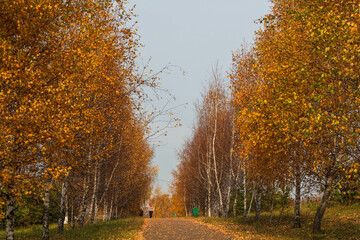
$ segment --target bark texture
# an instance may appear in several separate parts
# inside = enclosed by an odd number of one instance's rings
[[[331,178],[326,180],[328,181],[325,183],[325,187],[323,195],[322,200],[319,207],[318,206],[317,212],[314,219],[313,226],[313,232],[316,233],[320,233],[321,231],[321,225],[322,219],[324,215],[327,205],[328,202],[330,198],[331,190],[331,186],[332,180]]]
[[[234,197],[233,208],[233,217],[236,217],[237,215],[237,203],[239,192],[239,190],[236,186],[235,199]]]
[[[261,209],[261,191],[259,190],[257,190],[256,198],[255,203],[256,210],[256,214],[255,218],[258,220],[260,219]]]
[[[247,206],[247,177],[246,168],[244,168],[243,183],[243,200],[244,198],[243,207],[244,209],[243,214],[246,219],[248,217]],[[251,202],[250,204],[249,208],[251,208]],[[253,197],[253,195],[251,201],[252,203]]]
[[[49,232],[49,218],[50,200],[50,188],[52,184],[52,179],[47,185],[45,189],[44,198],[43,218],[43,225],[42,240],[48,240],[50,239]]]
[[[96,162],[94,171],[93,184],[93,188],[91,196],[91,201],[89,211],[89,219],[90,223],[94,223],[94,221],[96,221],[98,205],[97,196],[98,187],[99,183],[99,175],[100,173],[99,162],[97,159]]]
[[[295,214],[294,223],[294,228],[300,228],[301,226],[300,210],[301,192],[301,183],[300,174],[298,171],[296,175],[295,192],[295,199],[294,216]]]
[[[15,199],[11,191],[12,190],[10,190],[6,197],[7,197],[6,217],[6,238],[7,240],[11,240],[15,239],[14,235],[15,223]]]
[[[87,198],[89,190],[89,187],[87,183],[87,177],[85,177],[84,184],[84,193],[82,197],[81,205],[79,217],[79,225],[80,227],[84,225],[85,221],[85,219],[87,208]]]
[[[104,208],[103,212],[104,210],[103,217],[103,222],[107,221],[108,207],[107,201],[105,198],[104,203]]]
[[[251,209],[253,201],[256,196],[257,192],[256,194],[256,190],[255,188],[252,192],[252,195],[248,210],[246,213],[247,214],[243,217],[247,218],[249,216]]]
[[[64,224],[66,212],[67,211],[66,206],[66,202],[67,188],[67,184],[66,180],[65,180],[62,185],[61,195],[60,208],[60,215],[58,221],[58,233],[61,233],[61,235],[64,231]]]

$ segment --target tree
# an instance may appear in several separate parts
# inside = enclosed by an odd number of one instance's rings
[[[184,210],[177,210],[188,214],[195,207],[199,207],[206,216],[211,216],[215,213],[222,216],[227,216],[229,208],[231,189],[233,182],[231,171],[232,166],[231,149],[233,143],[232,130],[232,116],[225,86],[223,81],[220,76],[219,71],[215,69],[212,75],[208,87],[204,93],[200,103],[196,106],[197,110],[197,123],[194,127],[193,135],[185,144],[179,155],[181,161],[174,174],[173,193],[178,201],[183,198]]]
[[[356,47],[359,41],[355,31],[359,26],[355,23],[359,16],[356,1],[341,1],[341,4],[328,1],[273,1],[274,6],[271,13],[263,18],[264,28],[259,30],[251,56],[234,60],[239,70],[234,75],[235,103],[238,107],[239,128],[245,132],[242,144],[246,153],[251,155],[252,172],[261,176],[265,166],[275,173],[271,178],[277,180],[294,182],[296,190],[295,226],[299,227],[300,188],[304,179],[316,178],[323,187],[323,197],[314,221],[314,232],[320,232],[321,222],[331,191],[339,179],[339,169],[348,168],[352,163],[357,162],[356,140],[358,122],[356,89],[358,77],[355,65]],[[251,98],[244,96],[250,88],[252,92]],[[257,79],[252,78],[251,72],[256,73]]]
[[[50,195],[53,183],[58,180],[64,181],[63,187],[61,217],[59,221],[59,231],[62,232],[66,205],[66,193],[80,189],[79,184],[83,186],[82,199],[70,199],[72,219],[76,211],[84,223],[86,210],[90,207],[91,217],[96,219],[99,197],[105,199],[99,192],[100,184],[105,186],[111,196],[111,209],[134,208],[129,202],[123,203],[118,202],[131,188],[139,191],[130,198],[135,205],[148,190],[156,170],[149,165],[153,153],[146,139],[145,121],[136,115],[136,109],[139,105],[135,96],[144,96],[140,87],[146,85],[155,86],[157,78],[144,79],[138,76],[135,60],[137,54],[138,42],[136,32],[131,24],[132,12],[123,1],[93,1],[61,2],[48,0],[41,2],[32,1],[20,2],[4,1],[0,8],[1,22],[0,33],[1,43],[0,85],[1,136],[0,140],[1,164],[0,172],[1,194],[1,204],[7,204],[7,239],[14,239],[14,218],[15,202],[25,195],[29,195],[36,189],[44,189],[44,208],[43,239],[48,239]],[[121,188],[114,184],[114,180],[126,180],[126,186]],[[122,173],[120,165],[126,166],[131,163],[131,167]],[[101,179],[100,172],[106,172],[107,179]],[[75,184],[67,191],[68,182]],[[141,174],[133,174],[137,170]]]

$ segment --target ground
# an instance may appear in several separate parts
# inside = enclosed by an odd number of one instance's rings
[[[175,218],[153,218],[151,219],[146,219],[144,229],[142,236],[145,240],[159,240],[157,239],[166,240],[194,240],[198,239],[215,240],[228,240],[235,239],[234,237],[228,234],[222,232],[216,229],[210,228],[208,226],[198,223],[192,221],[187,219]]]
[[[68,240],[72,239],[81,240],[93,240],[138,239],[147,240],[154,239],[158,240],[175,239],[204,239],[208,240],[215,239],[287,240],[301,240],[305,239],[322,240],[333,240],[337,239],[352,240],[360,240],[360,203],[348,205],[332,205],[326,210],[322,225],[323,233],[315,234],[312,233],[312,223],[317,207],[316,205],[304,205],[301,210],[302,224],[302,228],[293,228],[293,208],[289,207],[282,212],[275,211],[272,219],[268,212],[262,213],[261,218],[258,222],[252,212],[247,219],[241,216],[234,218],[201,217],[193,218],[153,218],[153,219],[138,217],[126,218],[105,222],[99,221],[95,224],[88,224],[81,228],[77,227],[73,228],[66,224],[64,234],[57,234],[57,224],[50,224],[50,235],[52,240]],[[15,234],[16,239],[34,240],[41,239],[42,231],[42,225],[33,225],[24,227],[17,227]],[[5,239],[5,230],[0,228],[0,239]]]

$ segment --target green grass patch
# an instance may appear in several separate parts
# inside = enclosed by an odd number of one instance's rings
[[[237,235],[240,239],[347,239],[351,240],[360,239],[360,203],[348,206],[333,206],[328,208],[325,213],[322,223],[322,227],[323,233],[319,234],[312,234],[312,224],[316,211],[316,207],[302,206],[301,216],[302,224],[302,228],[293,228],[293,209],[289,208],[280,216],[279,212],[276,212],[270,222],[270,213],[262,213],[260,221],[256,220],[254,214],[250,215],[248,219],[242,217],[223,219],[225,218],[216,218],[202,217],[198,219],[205,223],[216,226],[222,229]]]
[[[86,225],[81,228],[72,228],[66,224],[64,234],[57,234],[57,224],[50,224],[50,239],[60,240],[69,239],[81,240],[100,239],[104,240],[113,239],[135,239],[138,237],[144,223],[144,219],[139,217],[135,218],[129,218],[114,220],[112,221]],[[35,239],[41,239],[42,233],[42,225],[33,225],[28,227],[16,229],[15,234],[15,239],[26,239],[30,240]],[[0,239],[5,239],[5,232],[3,229],[0,233]]]

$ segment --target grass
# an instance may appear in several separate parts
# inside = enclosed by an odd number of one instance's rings
[[[260,220],[256,222],[254,215],[250,215],[248,219],[241,217],[224,219],[222,218],[216,218],[202,217],[197,220],[204,223],[218,227],[221,229],[236,235],[242,239],[347,239],[351,240],[360,239],[360,204],[348,206],[337,206],[329,207],[326,211],[322,223],[322,227],[323,233],[317,234],[312,234],[312,225],[316,210],[316,206],[309,207],[303,205],[301,215],[302,219],[302,228],[293,228],[293,209],[288,208],[281,218],[278,211],[273,218],[270,223],[270,215],[267,213],[263,213]]]
[[[139,217],[133,218],[120,219],[107,222],[88,225],[83,226],[85,227],[72,229],[68,225],[65,228],[64,234],[57,234],[57,224],[50,224],[50,239],[59,240],[71,239],[82,240],[100,239],[104,240],[121,239],[138,239],[142,227],[144,223],[144,219]],[[29,240],[36,239],[41,239],[42,233],[42,225],[32,225],[32,226],[16,229],[15,234],[15,239],[25,239]],[[0,239],[5,239],[5,231],[1,230],[0,233]]]

